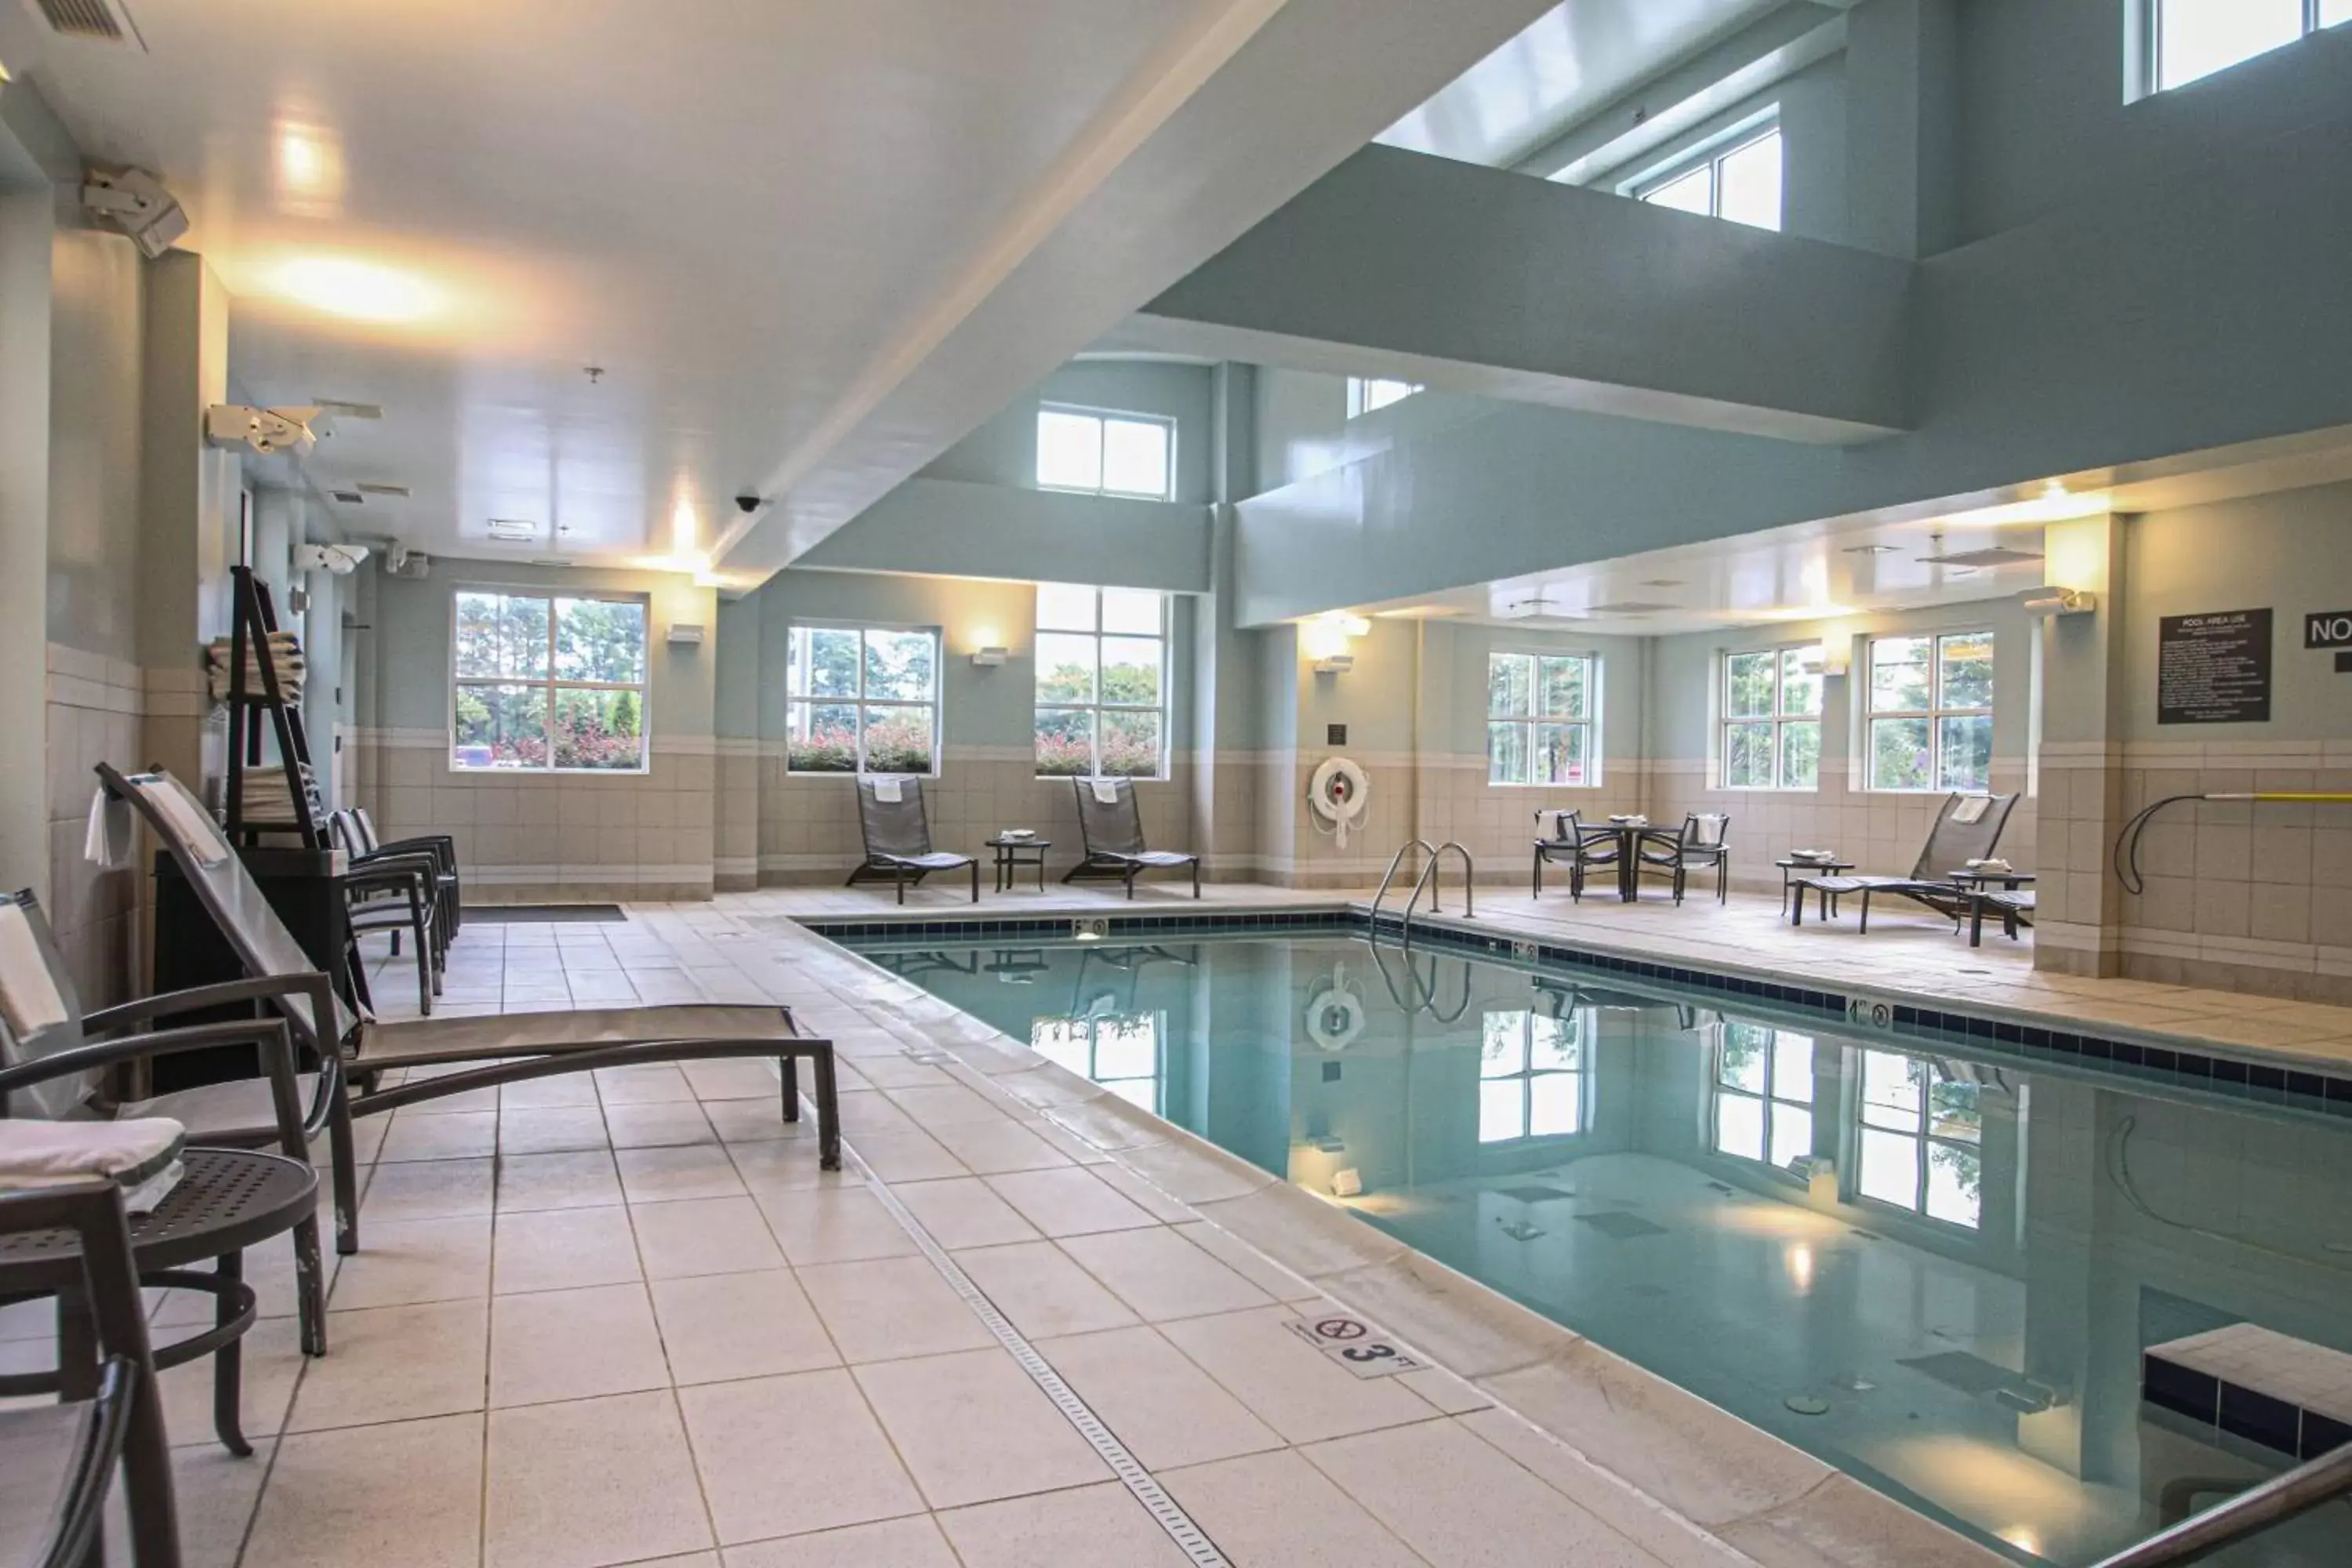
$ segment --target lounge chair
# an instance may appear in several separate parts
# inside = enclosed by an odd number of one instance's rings
[[[168,994],[85,1014],[45,915],[29,889],[0,899],[0,1114],[81,1121],[165,1117],[181,1123],[193,1146],[271,1150],[307,1162],[311,1142],[329,1126],[342,1085],[338,1064],[331,1061],[320,1073],[297,1075],[289,1026],[279,1018],[248,1018],[141,1030],[161,1019],[282,994],[275,983],[247,981]],[[109,1069],[131,1062],[185,1051],[247,1045],[257,1049],[263,1075],[121,1102],[110,1098]],[[304,1349],[314,1355],[324,1352],[324,1278],[315,1216],[294,1228]]]
[[[11,1237],[58,1230],[75,1231],[82,1260],[81,1308],[99,1358],[93,1387],[70,1391],[63,1403],[26,1404],[0,1413],[0,1559],[13,1564],[80,1564],[96,1559],[105,1506],[118,1461],[123,1472],[131,1560],[140,1568],[180,1568],[180,1553],[169,1444],[131,1238],[119,1191],[111,1183],[94,1182],[0,1196],[0,1257]]]
[[[1637,873],[1671,877],[1675,901],[1679,904],[1684,900],[1689,871],[1714,868],[1717,876],[1718,903],[1727,902],[1728,845],[1727,840],[1728,816],[1718,813],[1688,813],[1681,828],[1672,833],[1655,829],[1644,831],[1638,838]]]
[[[1188,853],[1150,850],[1146,845],[1132,782],[1126,779],[1074,779],[1085,858],[1061,879],[1066,884],[1085,879],[1117,879],[1124,880],[1128,899],[1133,899],[1136,878],[1146,870],[1190,867],[1193,898],[1201,897],[1199,857]]]
[[[1543,868],[1549,863],[1564,859],[1570,868],[1570,886],[1572,900],[1580,901],[1588,871],[1603,868],[1614,873],[1620,863],[1620,836],[1615,828],[1583,826],[1578,810],[1536,813],[1538,826],[1547,814],[1555,817],[1554,837],[1535,839],[1531,897],[1540,898]]]
[[[296,1042],[366,1088],[385,1069],[484,1064],[362,1094],[334,1093],[328,1121],[333,1169],[338,1251],[357,1251],[358,1186],[350,1119],[502,1083],[604,1068],[676,1060],[772,1057],[780,1067],[782,1120],[800,1120],[797,1062],[812,1064],[821,1169],[840,1168],[839,1120],[833,1043],[800,1033],[789,1007],[699,1004],[377,1022],[347,1010],[287,930],[202,804],[165,771],[127,775],[102,763],[96,769],[111,795],[130,802],[153,829],[253,979],[177,994],[226,1002],[265,994],[286,1016]]]
[[[373,853],[366,849],[352,812],[337,811],[328,816],[330,844],[345,853],[348,868],[340,881],[346,894],[346,928],[352,941],[352,974],[355,997],[363,1005],[372,1005],[364,965],[356,952],[358,938],[388,932],[394,955],[398,953],[403,931],[413,933],[417,972],[419,1012],[430,1016],[435,996],[442,990],[446,932],[439,905],[443,897],[437,858],[425,854],[407,856]]]
[[[887,877],[894,882],[898,903],[902,904],[909,879],[918,886],[927,874],[970,868],[972,903],[980,901],[977,858],[932,848],[920,780],[916,778],[859,779],[856,783],[858,816],[866,858],[850,875],[845,886]]]
[[[2019,796],[1954,793],[1944,800],[1929,835],[1909,876],[1868,875],[1796,879],[1791,885],[1801,890],[1794,900],[1792,924],[1801,924],[1804,889],[1836,898],[1857,893],[1862,897],[1860,931],[1867,932],[1872,896],[1902,896],[1932,908],[1958,923],[1966,916],[1968,900],[1949,875],[1966,868],[1968,861],[1990,857]]]

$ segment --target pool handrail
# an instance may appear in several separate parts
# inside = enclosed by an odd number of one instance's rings
[[[1370,918],[1374,934],[1377,935],[1380,909],[1397,875],[1405,856],[1417,847],[1434,860],[1438,849],[1424,838],[1413,837],[1399,847],[1380,884],[1370,908]]]
[[[1424,887],[1430,891],[1432,913],[1443,913],[1439,900],[1439,889],[1434,879],[1445,851],[1450,849],[1461,856],[1464,871],[1464,918],[1475,918],[1474,890],[1475,887],[1475,868],[1469,852],[1461,842],[1448,839],[1431,853],[1430,858],[1415,886],[1404,911],[1404,942],[1409,947],[1412,936],[1411,919]]]
[[[2199,1561],[2257,1532],[2352,1492],[2352,1444],[2347,1444],[2303,1463],[2100,1562],[2095,1568],[2168,1568]]]

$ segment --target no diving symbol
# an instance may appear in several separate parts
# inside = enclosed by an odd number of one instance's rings
[[[1329,1318],[1317,1321],[1314,1326],[1315,1332],[1323,1339],[1338,1342],[1360,1340],[1369,1332],[1367,1326],[1360,1321],[1347,1318]]]

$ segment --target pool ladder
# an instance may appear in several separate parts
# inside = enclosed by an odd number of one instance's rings
[[[1406,855],[1417,847],[1427,856],[1427,862],[1417,879],[1402,917],[1404,944],[1410,945],[1412,931],[1410,921],[1424,890],[1429,893],[1433,913],[1442,913],[1438,872],[1444,852],[1451,849],[1462,858],[1464,918],[1475,918],[1475,866],[1469,852],[1463,844],[1453,839],[1433,847],[1426,839],[1416,837],[1399,847],[1381,881],[1371,907],[1373,934],[1377,938],[1380,910],[1397,876]]]

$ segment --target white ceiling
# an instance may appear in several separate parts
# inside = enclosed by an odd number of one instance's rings
[[[1787,0],[1565,0],[1403,118],[1378,139],[1384,144],[1492,166],[1512,164],[1627,89],[1782,5]]]
[[[342,399],[383,405],[381,422],[346,422],[306,463],[321,490],[364,479],[410,484],[414,499],[335,510],[343,526],[433,551],[613,562],[731,550],[724,564],[755,579],[813,543],[1527,22],[1541,0],[1456,0],[1438,17],[1413,0],[389,0],[365,5],[250,0],[127,0],[146,49],[53,37],[24,0],[0,0],[0,58],[41,89],[92,159],[156,169],[189,210],[191,235],[232,296],[231,370],[237,396],[273,405]],[[725,535],[738,493],[783,498],[747,539]],[[540,523],[530,545],[492,546],[490,517]]]

